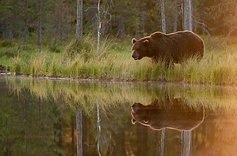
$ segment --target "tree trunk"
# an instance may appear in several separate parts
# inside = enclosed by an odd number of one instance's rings
[[[193,26],[193,32],[197,32],[198,27],[198,23],[196,22],[198,18],[197,7],[197,1],[193,1],[192,4],[192,6],[193,10],[192,8],[193,12],[193,18],[192,22]]]
[[[7,38],[11,40],[13,37],[13,26],[11,25],[13,25],[12,21],[13,23],[12,19],[12,15],[10,15],[8,16],[7,25],[7,30],[8,34],[7,32],[6,37]]]
[[[100,43],[101,29],[101,23],[102,25],[101,21],[101,17],[100,2],[102,1],[98,0],[97,9],[98,13],[97,11],[97,15],[98,25],[97,30],[98,28],[97,33],[97,54],[99,52],[100,48]]]
[[[83,0],[77,0],[77,19],[76,34],[76,38],[78,41],[82,38],[83,28]]]
[[[42,1],[40,0],[38,0],[38,23],[37,38],[37,45],[39,49],[40,50],[41,50],[42,38]]]
[[[202,28],[202,32],[204,35],[206,31],[205,24],[205,1],[201,1],[201,11],[202,9],[201,16]]]
[[[119,6],[120,10],[119,21],[119,27],[118,25],[119,31],[119,38],[122,39],[124,38],[124,32],[125,28],[124,23],[124,3],[122,0],[120,3],[120,8]]]
[[[141,11],[140,18],[140,26],[139,33],[142,37],[144,34],[144,30],[145,32],[144,28],[145,18],[145,11]]]
[[[174,9],[173,13],[175,14],[173,14],[174,18],[174,22],[173,25],[174,23],[173,27],[173,31],[176,32],[177,31],[178,19],[178,7],[177,0],[175,0],[173,1]]]
[[[139,22],[136,28],[136,37],[140,38],[141,37],[144,35],[144,30],[145,16],[145,10],[144,12],[145,8],[145,2],[142,2],[138,4],[138,5],[140,9],[139,8],[139,13],[138,22]]]
[[[125,15],[121,14],[119,20],[119,37],[120,39],[124,39],[124,29],[125,31],[124,22],[124,16]]]
[[[23,1],[25,2],[24,5],[25,9],[24,7],[25,11],[25,18],[24,16],[25,20],[24,33],[24,47],[27,47],[28,39],[28,0]]]
[[[64,27],[63,22],[63,17],[64,19],[63,14],[61,10],[59,17],[59,27],[60,25],[59,30],[59,40],[62,41],[63,39],[63,25]],[[61,2],[60,7],[62,7],[63,9],[64,5],[63,7],[63,2]]]
[[[183,23],[184,21],[183,26],[185,31],[186,30],[192,31],[192,7],[191,0],[184,0],[183,4],[184,3],[183,7],[184,7],[183,11],[184,9],[184,18]]]
[[[77,156],[82,156],[83,154],[83,138],[82,123],[82,111],[78,108],[76,112],[76,120],[77,136]]]
[[[166,33],[166,23],[165,10],[165,4],[164,0],[160,0],[160,5],[161,9],[160,7],[161,11],[161,20],[162,32]]]

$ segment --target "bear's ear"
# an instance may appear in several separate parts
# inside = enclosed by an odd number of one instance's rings
[[[134,44],[137,40],[134,38],[132,40],[132,44]]]
[[[146,45],[150,44],[149,43],[149,40],[147,39],[142,42]]]
[[[131,120],[132,125],[133,124],[137,123],[136,122],[136,121],[133,117]]]

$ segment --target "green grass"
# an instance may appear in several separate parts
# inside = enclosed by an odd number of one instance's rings
[[[173,67],[167,69],[162,62],[152,63],[150,59],[146,58],[135,62],[131,57],[130,46],[130,41],[124,42],[106,40],[102,41],[101,48],[98,54],[96,51],[95,40],[89,36],[87,36],[80,42],[73,40],[65,46],[56,52],[54,52],[50,46],[45,48],[40,52],[38,51],[36,47],[29,47],[25,49],[17,47],[17,44],[9,43],[4,43],[2,48],[0,48],[0,64],[10,65],[12,72],[20,73],[37,77],[38,76],[68,77],[75,78],[86,78],[110,80],[132,81],[136,80],[137,81],[161,81],[182,82],[194,84],[194,83],[215,84],[220,84],[237,85],[237,47],[233,44],[217,48],[211,48],[207,42],[205,57],[199,62],[194,59],[190,59],[182,64],[177,64]],[[10,51],[15,51],[10,55],[6,55],[6,48]]]

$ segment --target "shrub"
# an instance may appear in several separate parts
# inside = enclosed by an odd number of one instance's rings
[[[0,47],[13,47],[14,46],[14,42],[9,40],[3,40],[1,41],[0,42]]]
[[[79,41],[75,39],[71,40],[71,41],[65,48],[65,52],[67,56],[73,57],[78,54],[81,54],[83,56],[88,57],[90,53],[94,50],[94,44],[95,42],[93,38],[88,35],[88,36],[83,37],[80,41]]]
[[[49,51],[57,53],[60,53],[61,52],[61,48],[59,44],[55,42],[54,42],[50,44],[49,47]]]

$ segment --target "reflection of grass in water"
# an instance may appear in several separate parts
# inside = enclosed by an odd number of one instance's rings
[[[200,108],[203,104],[205,108],[212,109],[222,108],[227,110],[232,109],[236,109],[237,97],[237,90],[234,88],[229,88],[197,86],[179,85],[170,84],[168,85],[162,85],[142,83],[82,83],[63,81],[39,80],[31,79],[27,79],[9,78],[7,80],[13,91],[15,90],[19,92],[20,88],[26,88],[30,90],[31,94],[36,96],[40,99],[46,99],[51,98],[58,102],[63,102],[76,109],[76,106],[79,105],[88,113],[97,107],[95,106],[98,102],[102,109],[107,109],[111,107],[119,107],[119,103],[127,103],[131,105],[135,102],[139,102],[143,104],[150,104],[154,100],[163,101],[167,98],[184,98],[187,103],[190,107],[196,108]]]

